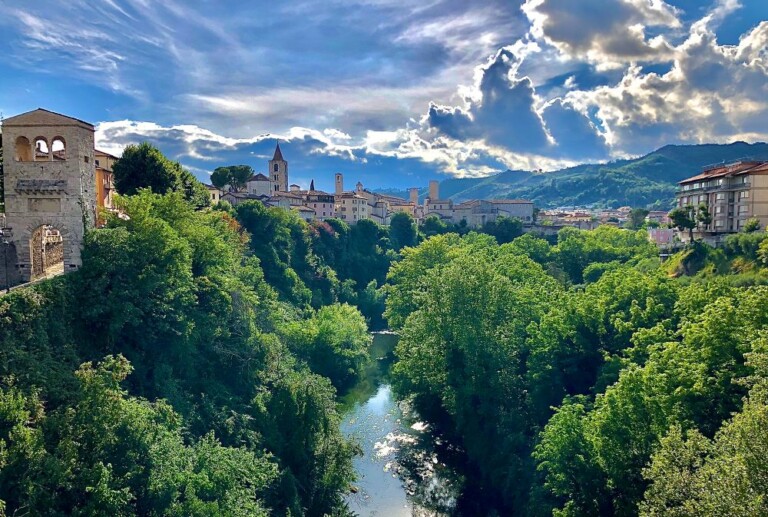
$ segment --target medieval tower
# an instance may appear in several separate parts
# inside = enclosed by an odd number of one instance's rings
[[[272,192],[288,192],[288,163],[284,159],[278,142],[273,157],[269,162],[269,176]]]
[[[9,265],[6,281],[11,284],[30,281],[51,274],[51,268],[58,268],[57,272],[75,271],[81,264],[80,252],[86,229],[94,225],[96,213],[94,148],[94,127],[89,123],[42,109],[38,109],[5,120],[2,125],[5,148],[4,179],[4,192],[6,216],[6,229],[11,231],[10,245],[5,248]]]

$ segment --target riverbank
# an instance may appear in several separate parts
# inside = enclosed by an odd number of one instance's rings
[[[391,333],[375,333],[371,349],[371,363],[357,385],[342,398],[343,418],[341,430],[344,435],[356,441],[363,454],[352,460],[358,476],[353,492],[347,495],[346,500],[351,510],[362,517],[373,516],[405,517],[410,516],[436,517],[450,514],[455,504],[455,489],[459,484],[454,473],[437,460],[434,440],[427,425],[412,416],[406,407],[396,401],[389,384],[389,368],[394,360],[393,353],[398,335]]]

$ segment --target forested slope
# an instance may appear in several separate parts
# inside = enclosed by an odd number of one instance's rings
[[[355,302],[359,296],[354,281],[340,282],[334,272],[310,250],[312,228],[283,210],[268,212],[260,205],[199,211],[175,192],[161,196],[145,190],[120,200],[124,218],[113,217],[106,228],[88,231],[80,271],[0,297],[0,498],[7,514],[62,515],[305,515],[345,514],[342,498],[355,476],[350,462],[356,448],[340,436],[335,389],[344,389],[366,361],[369,338],[366,321],[355,307],[337,302],[342,295]],[[276,233],[268,238],[244,230],[259,216],[259,228]],[[389,264],[380,267],[382,278]]]
[[[439,235],[410,250],[390,270],[386,316],[401,335],[393,372],[396,391],[464,453],[466,486],[458,511],[465,514],[532,515],[719,515],[733,513],[758,516],[767,513],[768,450],[761,427],[766,423],[766,341],[768,325],[768,242],[764,233],[734,235],[723,251],[696,245],[694,277],[684,275],[680,265],[694,260],[690,249],[663,266],[643,233],[602,227],[592,232],[563,229],[555,246],[528,234],[502,246],[484,236]]]
[[[632,206],[665,209],[671,209],[678,181],[698,174],[704,166],[744,159],[768,160],[768,144],[762,143],[748,144],[743,141],[725,145],[713,144],[691,145],[668,145],[639,158],[613,161],[602,164],[584,164],[560,170],[542,173],[509,170],[486,178],[450,178],[440,182],[440,196],[458,201],[474,199],[524,198],[531,200],[540,208],[576,205],[594,205],[604,207]],[[389,192],[407,198],[407,192]],[[420,192],[422,198],[427,195],[427,188]]]

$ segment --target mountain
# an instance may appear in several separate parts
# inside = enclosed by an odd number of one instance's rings
[[[668,145],[644,156],[634,159],[612,161],[604,164],[584,164],[556,171],[543,173],[509,170],[486,178],[446,179],[440,183],[440,197],[459,201],[475,199],[522,198],[533,200],[541,208],[576,205],[591,205],[607,207],[630,206],[640,206],[667,209],[672,206],[677,185],[680,180],[698,174],[705,166],[747,159],[768,160],[768,143],[749,144],[744,142],[735,142],[730,144]],[[421,194],[425,195],[427,189],[422,189]]]

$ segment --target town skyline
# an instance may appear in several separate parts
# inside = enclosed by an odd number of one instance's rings
[[[304,2],[287,5],[181,4],[173,1],[157,7],[127,0],[93,5],[75,4],[60,8],[59,17],[45,17],[13,3],[0,3],[0,25],[8,36],[0,45],[0,61],[7,71],[0,89],[0,110],[6,117],[41,107],[95,122],[97,147],[117,155],[126,144],[147,140],[190,169],[202,181],[217,166],[244,163],[258,171],[278,140],[291,159],[295,182],[306,188],[313,178],[320,189],[333,189],[328,179],[338,171],[375,188],[406,188],[449,177],[481,176],[504,170],[553,170],[570,165],[640,155],[667,144],[768,140],[763,121],[768,113],[765,43],[768,38],[768,7],[756,0],[690,1],[592,0],[574,5],[552,0],[533,0],[472,5],[442,0],[415,8],[390,0],[371,2]],[[37,12],[57,11],[58,7],[43,1]]]

